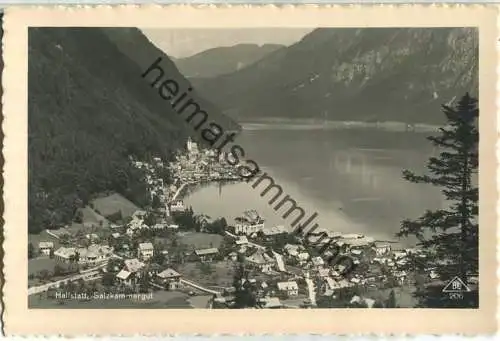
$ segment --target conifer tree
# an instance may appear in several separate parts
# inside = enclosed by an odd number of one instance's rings
[[[32,243],[29,243],[28,246],[28,259],[34,258],[35,253],[35,249]]]
[[[391,290],[390,294],[386,302],[386,307],[389,308],[395,308],[397,307],[396,303],[396,299],[394,290]]]
[[[445,127],[441,128],[438,136],[431,136],[427,138],[440,150],[438,157],[430,157],[427,166],[428,173],[424,175],[416,175],[408,170],[403,170],[403,177],[410,182],[428,184],[440,187],[448,207],[432,211],[428,210],[419,218],[415,220],[403,220],[400,231],[397,235],[403,237],[411,235],[416,236],[419,241],[419,245],[423,247],[428,255],[426,262],[426,268],[434,267],[444,283],[457,276],[466,284],[468,275],[478,273],[478,190],[477,181],[479,142],[478,122],[479,112],[477,105],[477,99],[473,98],[467,93],[460,100],[456,106],[443,105],[442,110],[448,120]],[[439,307],[463,305],[468,306],[477,306],[477,296],[473,293],[461,301],[452,302],[439,290],[433,288],[423,289],[418,293],[421,305]]]
[[[235,294],[234,304],[234,308],[238,309],[247,308],[253,308],[258,306],[256,297],[251,287],[251,285],[248,279],[248,273],[245,269],[243,263],[239,263],[235,270],[235,274],[233,280],[233,285],[236,289]]]

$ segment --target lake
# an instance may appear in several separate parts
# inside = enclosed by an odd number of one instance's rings
[[[324,129],[320,128],[294,129],[281,129],[263,125],[261,130],[254,125],[249,129],[244,129],[235,142],[244,148],[248,159],[254,160],[260,167],[274,178],[276,183],[305,209],[307,217],[317,211],[319,225],[330,230],[349,233],[361,233],[382,240],[394,240],[402,219],[419,217],[426,209],[442,208],[443,202],[439,190],[428,185],[409,183],[403,179],[401,173],[404,168],[423,172],[427,159],[435,152],[432,145],[424,138],[430,133],[391,132],[368,129]],[[267,224],[278,224],[289,226],[292,216],[285,220],[266,203],[271,194],[264,198],[259,195],[265,184],[255,189],[248,183],[225,184],[209,184],[188,193],[184,200],[198,213],[205,213],[213,218],[224,216],[230,221],[248,209],[255,209],[263,215]],[[413,245],[413,240],[403,240],[404,244]]]

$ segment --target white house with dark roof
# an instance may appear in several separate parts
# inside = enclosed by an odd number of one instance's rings
[[[153,257],[154,252],[154,248],[152,243],[150,242],[146,242],[144,243],[140,243],[138,246],[138,258],[142,259],[143,260],[147,260]]]
[[[289,296],[297,296],[298,294],[298,287],[297,282],[293,281],[289,281],[285,282],[279,282],[277,283],[277,287],[279,291],[284,292]]]
[[[41,241],[40,243],[39,241],[38,247],[40,252],[46,255],[50,255],[51,250],[55,249],[54,248],[54,244],[53,242]]]

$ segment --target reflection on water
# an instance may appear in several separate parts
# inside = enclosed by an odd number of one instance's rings
[[[418,217],[426,209],[441,208],[442,201],[438,190],[427,185],[410,184],[401,178],[401,171],[406,168],[421,173],[428,158],[434,151],[424,134],[359,130],[280,130],[264,129],[260,130],[243,131],[236,141],[245,149],[247,158],[255,160],[261,168],[273,177],[278,184],[305,209],[308,216],[315,211],[319,213],[318,221],[321,227],[343,232],[360,232],[382,239],[394,239],[394,235],[399,229],[401,219]],[[263,187],[254,189],[247,183],[224,185],[221,191],[215,184],[193,192],[186,199],[187,204],[192,205],[196,211],[205,213],[213,217],[224,216],[231,219],[246,209],[253,208],[261,212],[270,224],[287,224],[291,222],[282,220],[259,194]]]

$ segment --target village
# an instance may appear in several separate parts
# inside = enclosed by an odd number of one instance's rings
[[[430,281],[438,278],[433,269],[422,269],[423,276],[412,270],[425,261],[426,256],[418,249],[406,249],[388,241],[378,241],[360,234],[342,234],[321,228],[306,237],[293,235],[283,226],[269,226],[259,212],[250,208],[233,221],[226,221],[225,217],[212,218],[195,212],[184,204],[182,197],[199,184],[218,181],[238,181],[239,177],[233,167],[226,164],[221,154],[209,149],[202,150],[195,142],[188,140],[186,150],[168,164],[159,158],[154,158],[151,163],[132,159],[133,164],[144,172],[151,198],[151,207],[139,208],[116,193],[94,199],[89,206],[79,210],[73,225],[54,230],[46,230],[30,243],[28,252],[30,260],[28,273],[30,302],[35,305],[60,307],[71,303],[64,299],[72,292],[86,292],[77,301],[92,304],[106,304],[96,299],[106,293],[128,295],[141,293],[165,298],[149,306],[158,308],[187,307],[221,309],[238,307],[242,290],[251,294],[251,306],[259,308],[360,307],[381,307],[412,306],[411,295],[415,281]],[[148,304],[147,300],[132,302],[121,300],[118,307],[136,304]]]

